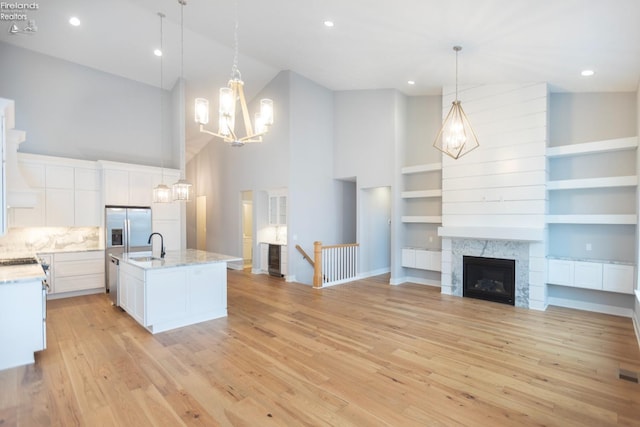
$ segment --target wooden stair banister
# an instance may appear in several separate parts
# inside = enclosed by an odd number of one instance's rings
[[[313,260],[304,250],[300,245],[295,245],[296,249],[301,253],[304,259],[308,261],[311,266],[315,268],[315,264]]]

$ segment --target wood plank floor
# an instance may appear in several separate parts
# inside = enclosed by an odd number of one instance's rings
[[[387,284],[388,277],[373,278],[322,290],[243,272],[229,271],[228,317],[152,336],[126,314],[111,306],[105,294],[48,301],[48,350],[37,355],[35,365],[0,371],[0,426],[187,426],[509,426],[513,425],[582,426],[640,425],[640,385],[617,378],[619,368],[640,372],[640,353],[630,319],[552,307],[540,312],[476,300],[440,295],[439,289],[409,284],[394,287]]]

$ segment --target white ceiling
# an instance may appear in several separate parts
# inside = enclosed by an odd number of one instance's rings
[[[552,91],[591,92],[637,90],[640,76],[640,0],[402,0],[373,2],[369,0],[237,0],[239,15],[239,63],[248,96],[256,93],[281,70],[292,70],[332,90],[394,88],[408,95],[441,94],[441,87],[455,83],[455,55],[451,46],[463,45],[459,58],[459,80],[463,84],[547,81]],[[151,51],[159,45],[159,10],[167,15],[164,26],[165,53],[164,86],[171,87],[180,73],[180,6],[177,0],[49,0],[38,2],[38,10],[27,12],[39,28],[35,34],[8,34],[9,22],[0,20],[0,40],[159,87],[159,63]],[[185,32],[184,73],[188,83],[188,97],[203,96],[214,98],[214,92],[227,81],[232,66],[235,0],[188,0],[184,15]],[[82,19],[82,26],[75,28],[67,23],[72,14]],[[587,79],[579,74],[584,68],[595,69],[596,75]],[[328,19],[335,21],[334,28],[326,28],[322,22]],[[191,143],[199,139],[189,132]],[[415,86],[409,86],[406,80],[415,80]]]

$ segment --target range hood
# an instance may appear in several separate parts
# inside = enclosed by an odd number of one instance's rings
[[[38,200],[37,191],[30,187],[19,168],[17,154],[19,146],[26,138],[26,132],[15,129],[15,110],[14,101],[4,99],[0,99],[0,110],[3,114],[4,120],[5,144],[4,149],[6,193],[6,204],[8,208],[32,208],[36,207]]]

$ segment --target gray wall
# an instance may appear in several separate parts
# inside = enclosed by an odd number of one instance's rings
[[[16,100],[16,127],[27,132],[27,139],[20,147],[20,151],[24,152],[88,160],[108,160],[156,166],[179,168],[176,143],[172,136],[175,119],[172,115],[172,94],[168,91],[163,91],[165,109],[164,126],[164,139],[160,142],[160,107],[161,93],[158,88],[0,42],[0,56],[2,60],[2,75],[0,79],[0,97]]]

